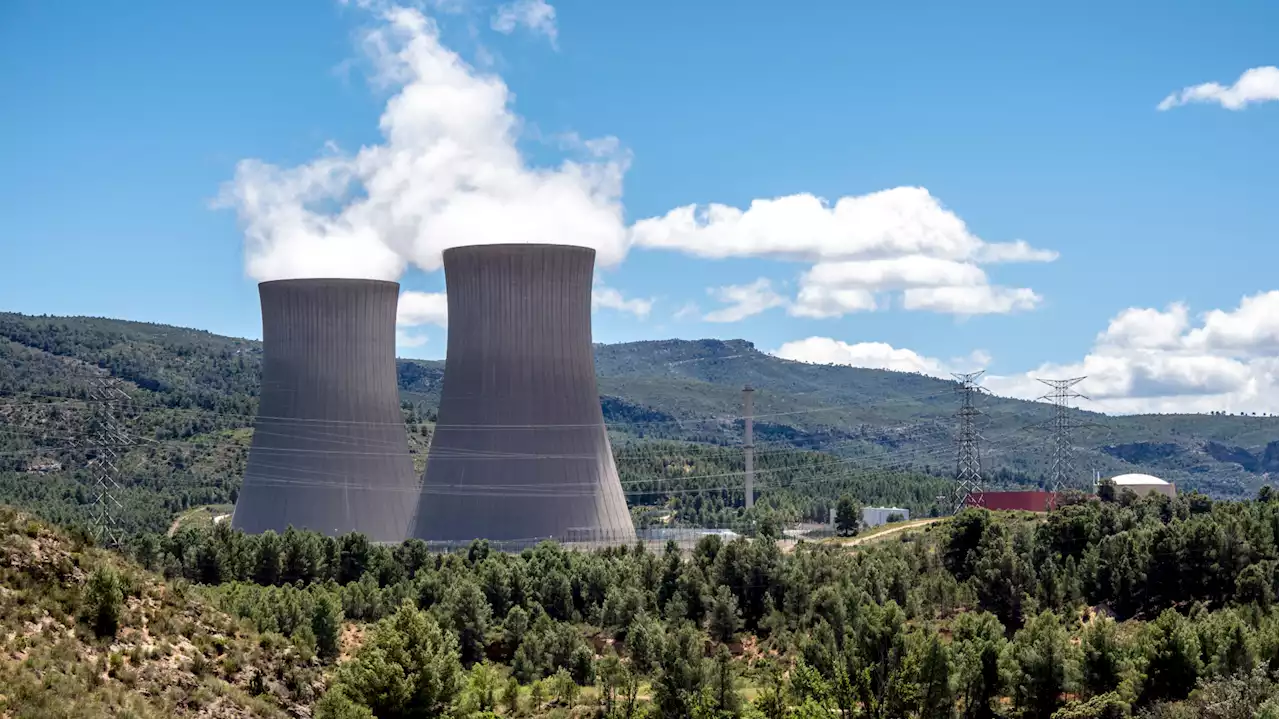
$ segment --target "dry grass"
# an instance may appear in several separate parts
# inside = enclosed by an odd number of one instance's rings
[[[93,719],[99,717],[309,717],[309,706],[324,688],[318,666],[283,637],[259,636],[231,617],[211,608],[181,582],[171,585],[103,550],[84,546],[13,509],[0,508],[0,691],[0,718]],[[109,566],[120,576],[125,600],[116,637],[100,640],[80,619],[81,597],[90,574],[99,566]]]

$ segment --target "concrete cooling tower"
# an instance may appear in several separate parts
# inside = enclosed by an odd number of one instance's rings
[[[635,541],[635,533],[617,475],[599,401],[591,339],[591,291],[595,253],[593,249],[555,245],[490,245],[452,248],[443,253],[449,317],[447,359],[440,406],[412,535],[431,542],[464,543],[476,538],[530,543],[549,538],[567,542],[618,543]]]
[[[417,489],[417,478],[408,451],[407,436],[399,404],[394,349],[398,283],[347,279],[305,279],[263,282],[259,286],[263,320],[263,360],[260,405],[243,484],[232,518],[233,527],[252,533],[285,530],[289,525],[330,535],[357,531],[378,542],[397,542],[405,539]]]

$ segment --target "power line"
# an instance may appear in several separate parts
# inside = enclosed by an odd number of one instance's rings
[[[576,489],[570,488],[584,484],[560,483],[548,485],[436,485],[429,487],[381,487],[346,481],[331,482],[269,474],[260,476],[266,484],[278,486],[309,486],[383,493],[396,493],[408,495],[427,494],[445,496],[487,496],[560,497],[595,495],[596,490],[592,488]],[[850,465],[854,460],[840,460],[824,466],[833,468],[816,476],[773,485],[775,489],[849,481],[858,471],[873,472],[885,472],[898,469],[907,470],[912,463],[912,459],[898,460],[842,472],[833,465]],[[671,495],[740,491],[741,486],[735,483],[703,487],[631,491],[623,493],[628,496]],[[741,471],[701,476],[726,478],[741,476]],[[944,447],[932,452],[933,456],[942,457],[947,451]],[[777,470],[796,469],[795,467],[777,468]]]
[[[983,371],[963,374],[953,374],[958,383],[956,390],[961,398],[961,405],[956,414],[959,425],[956,441],[957,445],[957,465],[953,497],[953,506],[956,513],[967,506],[985,507],[979,443],[981,439],[974,420],[982,413],[974,404],[974,397],[983,390],[976,384]]]
[[[1055,492],[1068,488],[1076,488],[1071,429],[1076,425],[1071,422],[1069,413],[1071,398],[1089,398],[1071,389],[1086,378],[1082,376],[1068,379],[1036,379],[1051,388],[1050,392],[1040,398],[1051,402],[1055,409],[1052,424],[1053,437],[1051,449],[1050,488]]]
[[[760,474],[792,471],[818,471],[818,477],[777,483],[777,489],[807,484],[846,480],[848,476],[832,476],[830,472],[908,470],[916,462],[943,458],[950,453],[948,440],[917,448],[898,456],[874,458],[860,457],[833,459],[825,462],[790,464],[756,470]],[[441,485],[432,490],[432,494],[474,495],[480,493],[500,493],[514,490],[533,492],[538,496],[579,496],[585,491],[594,491],[595,483],[562,482],[542,485],[472,484],[453,486]],[[671,489],[658,488],[625,492],[628,496],[663,494],[690,494],[723,491],[733,492],[741,491],[743,485],[729,480],[744,476],[740,470],[715,473],[622,481],[623,487],[660,482],[688,482],[692,480],[719,479],[726,483],[702,487]],[[321,477],[334,477],[341,481],[329,481],[278,475],[263,475],[268,484],[356,489],[364,491],[409,493],[418,491],[413,488],[378,487],[347,481],[347,475],[308,468],[304,473]],[[268,465],[280,469],[289,469],[295,476],[298,470],[290,465]]]

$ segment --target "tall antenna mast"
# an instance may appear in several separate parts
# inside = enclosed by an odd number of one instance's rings
[[[958,383],[956,390],[961,398],[961,406],[955,415],[959,421],[957,437],[957,467],[952,499],[954,512],[958,513],[967,506],[985,506],[979,444],[981,438],[974,419],[981,414],[974,403],[974,396],[984,391],[976,384],[983,371],[963,374],[952,373]]]
[[[121,388],[118,378],[108,376],[93,379],[90,391],[90,399],[95,404],[92,434],[92,456],[89,463],[95,475],[96,489],[92,510],[92,523],[96,539],[102,546],[117,547],[122,543],[122,533],[117,511],[124,509],[117,496],[121,491],[118,464],[120,456],[131,442],[120,420],[123,404],[130,398]]]
[[[749,384],[743,387],[744,427],[745,495],[745,507],[748,511],[754,507],[754,455],[753,432],[753,389]]]
[[[1053,440],[1051,451],[1050,488],[1054,493],[1067,488],[1076,488],[1075,473],[1073,462],[1073,448],[1070,432],[1074,425],[1069,418],[1070,400],[1074,398],[1089,398],[1071,389],[1087,377],[1078,377],[1067,379],[1037,379],[1052,390],[1039,399],[1050,401],[1054,406],[1054,415],[1052,420]]]

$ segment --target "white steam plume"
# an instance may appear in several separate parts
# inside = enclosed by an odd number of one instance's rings
[[[410,263],[428,272],[440,268],[442,250],[459,245],[506,243],[549,243],[594,247],[600,264],[614,265],[626,255],[627,237],[620,197],[628,156],[612,138],[578,143],[580,157],[551,168],[528,167],[515,145],[519,120],[508,107],[512,96],[501,78],[479,72],[441,44],[436,23],[415,9],[394,8],[380,12],[382,24],[366,33],[364,46],[377,69],[377,79],[397,88],[380,118],[381,141],[352,155],[336,151],[300,166],[281,168],[255,159],[239,162],[234,178],[221,189],[218,205],[235,209],[244,227],[247,274],[258,280],[329,276],[396,280]]]

